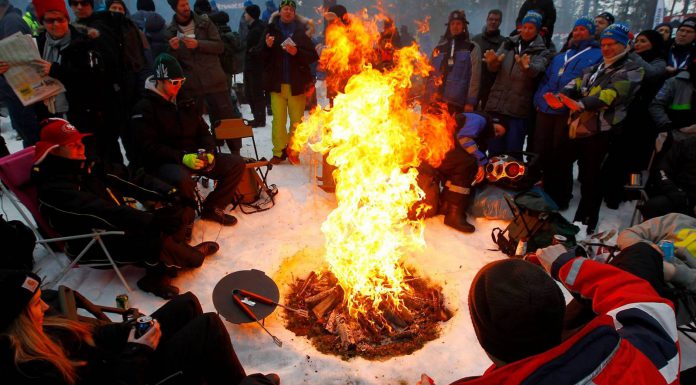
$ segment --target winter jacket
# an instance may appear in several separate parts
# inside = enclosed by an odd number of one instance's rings
[[[696,89],[688,71],[682,71],[675,76],[666,80],[662,87],[650,105],[649,110],[652,117],[657,126],[658,130],[665,131],[682,128],[690,125],[696,123],[696,115],[694,106],[696,106]]]
[[[22,17],[21,11],[10,4],[7,4],[7,9],[4,16],[0,20],[0,40],[5,38],[17,32],[21,32],[23,34],[32,34],[31,28],[27,24]]]
[[[459,129],[455,134],[456,142],[468,153],[475,157],[479,166],[482,166],[488,163],[488,159],[485,154],[487,147],[487,141],[494,136],[494,130],[491,118],[487,115],[482,113],[463,113],[455,116]],[[464,124],[459,124],[462,117],[466,118]]]
[[[431,59],[432,64],[435,69],[428,82],[428,92],[434,96],[430,98],[441,98],[445,102],[462,108],[466,105],[477,106],[481,74],[481,52],[477,44],[467,40],[465,34],[461,34],[454,37],[450,37],[434,49]],[[450,67],[449,63],[451,57],[454,61]]]
[[[83,360],[88,364],[77,369],[78,379],[75,385],[139,385],[147,383],[145,368],[149,365],[153,350],[149,347],[142,344],[125,342],[129,328],[127,324],[109,324],[97,326],[93,332],[95,347],[80,341],[73,335],[63,330],[57,330],[46,328],[46,333],[59,340],[62,347],[71,358]],[[19,371],[14,363],[14,351],[6,336],[0,336],[0,371],[3,375],[3,383],[15,385],[60,385],[67,384],[58,370],[48,362],[40,360],[30,361],[22,364]]]
[[[167,51],[169,46],[166,34],[166,22],[164,18],[156,12],[141,10],[132,15],[132,19],[141,31],[143,31],[150,45],[153,58],[155,58],[160,54]]]
[[[553,93],[557,93],[577,77],[581,76],[584,69],[595,65],[602,61],[601,49],[599,47],[599,43],[591,39],[580,42],[564,52],[557,54],[551,61],[544,75],[534,96],[534,104],[538,111],[548,114],[556,115],[567,114],[569,110],[564,107],[561,109],[554,109],[549,107],[543,95],[549,92]]]
[[[660,161],[652,179],[656,180],[654,193],[661,195],[665,195],[674,201],[687,201],[686,207],[693,207],[696,202],[696,137],[688,137],[681,140],[674,140],[671,147]]]
[[[558,258],[553,264],[551,270],[552,276],[561,282],[572,293],[592,300],[592,308],[598,316],[574,335],[550,350],[500,367],[492,366],[481,377],[471,380],[461,379],[451,385],[514,384],[556,385],[561,384],[643,384],[648,385],[677,384],[680,362],[675,315],[671,302],[658,295],[649,283],[613,266],[575,256],[575,251],[569,251]]]
[[[585,70],[582,76],[569,83],[561,92],[573,99],[581,102],[585,106],[583,111],[570,113],[570,134],[571,138],[592,136],[600,132],[609,131],[620,125],[626,117],[628,108],[640,87],[644,74],[643,68],[637,63],[630,59],[629,55],[624,55],[606,69],[603,62]]]
[[[179,49],[169,49],[169,53],[177,59],[181,65],[187,80],[182,87],[180,95],[184,95],[197,97],[206,94],[224,92],[228,90],[227,78],[222,68],[219,56],[224,52],[224,46],[217,29],[213,22],[205,15],[200,16],[191,12],[195,26],[195,38],[198,42],[198,47],[194,49],[189,49],[180,44]],[[174,15],[166,31],[168,40],[178,35],[178,24]]]
[[[54,229],[64,236],[89,233],[94,229],[126,231],[127,236],[150,237],[158,241],[161,229],[153,223],[153,214],[132,208],[125,203],[124,195],[143,201],[162,201],[168,196],[173,197],[172,187],[154,178],[143,179],[147,188],[142,187],[126,178],[127,172],[123,167],[113,167],[99,163],[71,160],[48,154],[42,162],[32,168],[32,179],[38,190],[39,209]],[[75,240],[68,243],[68,248],[73,255],[84,247],[89,240]],[[155,262],[159,253],[146,253],[141,249],[140,259],[145,258]],[[114,258],[121,260],[123,256],[116,254]]]
[[[669,47],[667,55],[667,65],[674,68],[678,70],[683,70],[687,68],[694,59],[696,59],[696,44],[693,43],[685,46],[674,43]]]
[[[494,33],[486,33],[486,27],[484,26],[482,33],[475,36],[470,40],[479,46],[481,54],[482,54],[489,50],[497,51],[504,40],[504,37],[500,34],[500,30],[496,30]],[[486,65],[482,65],[481,72],[481,76],[479,96],[483,107],[486,107],[482,104],[487,100],[490,90],[494,83],[496,77],[496,73],[489,70]]]
[[[100,113],[104,111],[106,103],[110,102],[103,95],[102,90],[110,85],[109,80],[106,76],[106,65],[96,42],[85,34],[77,30],[74,26],[70,26],[70,44],[60,51],[61,63],[52,63],[49,76],[58,79],[64,84],[69,107],[68,116],[69,120],[73,121],[72,117],[84,116],[91,113]],[[43,53],[46,42],[46,30],[39,34],[36,40],[39,52]],[[91,132],[98,127],[78,127],[82,131]],[[82,121],[80,118],[75,121]],[[41,107],[41,103],[36,106]]]
[[[154,173],[164,164],[182,164],[183,156],[188,153],[196,153],[198,149],[204,149],[211,153],[215,151],[215,141],[193,100],[183,100],[178,104],[168,101],[154,90],[154,81],[149,80],[146,87],[145,96],[135,105],[131,118],[131,126],[138,146],[139,158],[147,171]]]
[[[303,94],[312,86],[315,80],[311,73],[310,65],[318,60],[318,55],[311,40],[306,33],[306,25],[302,23],[301,18],[297,15],[294,21],[295,30],[291,37],[295,43],[298,50],[296,55],[292,56],[282,49],[281,44],[285,39],[281,31],[279,14],[275,13],[271,17],[262,38],[260,45],[260,58],[265,64],[263,79],[265,90],[271,92],[280,92],[283,81],[284,61],[288,64],[286,69],[289,73],[291,92],[293,96]],[[268,47],[264,40],[267,34],[272,35],[275,39],[272,47]]]
[[[254,20],[249,26],[249,31],[246,42],[245,62],[244,71],[251,71],[260,73],[263,72],[263,62],[261,61],[259,56],[260,44],[265,44],[265,39],[263,33],[266,28],[266,24],[260,20]]]
[[[498,55],[505,54],[505,58],[498,69],[495,82],[490,92],[488,101],[485,107],[486,112],[498,113],[515,118],[527,118],[531,116],[533,111],[533,98],[540,74],[544,72],[551,58],[552,53],[547,49],[541,36],[537,36],[528,46],[520,51],[521,43],[519,35],[506,39],[497,52]],[[516,54],[522,55],[527,54],[531,56],[530,65],[526,70],[516,63],[514,58]]]

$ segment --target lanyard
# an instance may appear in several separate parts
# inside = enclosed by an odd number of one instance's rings
[[[569,62],[573,61],[576,58],[585,52],[591,49],[593,47],[586,47],[585,49],[579,52],[572,56],[573,57],[568,58],[569,51],[566,51],[565,55],[564,56],[564,62],[561,68],[560,72],[564,71]]]
[[[601,63],[598,67],[597,71],[590,77],[588,86],[591,87],[595,82],[598,76],[603,72],[604,68],[604,63]]]
[[[685,69],[689,60],[690,56],[690,53],[685,56],[684,60],[680,63],[677,59],[674,54],[671,54],[671,58],[675,68],[680,69]]]

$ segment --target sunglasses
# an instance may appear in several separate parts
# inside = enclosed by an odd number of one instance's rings
[[[174,86],[179,86],[183,84],[184,83],[186,79],[184,78],[182,79],[167,79],[168,82]]]

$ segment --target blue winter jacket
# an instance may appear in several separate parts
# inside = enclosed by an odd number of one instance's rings
[[[462,107],[467,104],[477,106],[481,72],[481,53],[477,44],[469,41],[462,34],[457,37],[448,39],[435,49],[432,58],[432,64],[435,69],[428,82],[428,91],[431,97],[441,98],[445,102]],[[454,51],[454,65],[446,73],[447,62],[450,57],[453,39],[455,44]],[[436,79],[442,79],[443,83],[440,87],[435,85]]]
[[[548,66],[536,92],[534,96],[534,104],[537,110],[544,113],[555,115],[568,113],[567,108],[555,109],[549,107],[543,96],[546,92],[558,93],[569,83],[582,75],[583,70],[599,63],[602,59],[601,50],[597,41],[591,39],[580,42],[569,49],[556,55]],[[565,67],[562,75],[558,75],[564,64],[566,57],[569,61]],[[574,58],[572,57],[581,52],[583,53]]]

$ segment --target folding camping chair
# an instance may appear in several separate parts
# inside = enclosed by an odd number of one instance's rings
[[[142,314],[135,308],[124,309],[94,304],[77,291],[63,285],[59,285],[58,290],[43,290],[41,297],[50,307],[49,311],[51,315],[60,315],[70,320],[83,322],[95,325],[101,325],[115,322],[106,314],[111,314],[120,315],[123,322],[136,319]]]
[[[267,179],[268,174],[274,165],[264,158],[259,158],[257,147],[255,141],[252,127],[243,119],[224,119],[217,122],[214,127],[214,133],[217,140],[240,139],[248,138],[251,139],[254,151],[254,158],[246,158],[246,172],[237,190],[238,199],[234,203],[235,207],[239,206],[243,213],[248,214],[267,210],[274,206],[275,203],[274,198],[278,191],[276,186],[272,184],[268,186]],[[261,193],[265,193],[267,197],[265,202],[259,205],[256,201],[261,197]],[[245,211],[245,207],[251,207],[252,211]],[[265,167],[265,172],[261,169]]]
[[[492,230],[491,236],[493,241],[498,246],[500,251],[511,257],[515,255],[517,244],[521,239],[526,239],[529,244],[533,244],[534,238],[550,219],[550,213],[546,212],[533,213],[530,209],[522,208],[516,203],[514,198],[508,194],[503,194],[505,200],[511,211],[513,218],[506,228],[503,230],[497,227]]]
[[[54,243],[60,243],[71,240],[92,238],[91,240],[72,262],[67,265],[63,270],[53,281],[45,283],[44,286],[50,287],[62,280],[69,270],[76,265],[95,243],[99,243],[104,253],[108,259],[110,263],[88,264],[84,265],[93,267],[112,266],[117,275],[128,291],[132,291],[103,242],[102,237],[113,235],[123,235],[124,231],[115,231],[93,230],[91,234],[86,234],[62,237],[50,226],[39,210],[38,194],[35,187],[31,182],[31,170],[34,158],[35,148],[32,146],[0,159],[0,188],[20,214],[26,223],[36,235],[37,243],[42,244],[53,258],[58,258],[49,244]],[[30,216],[34,218],[36,226],[32,223]],[[26,213],[22,205],[28,210],[30,214]],[[44,238],[44,234],[50,238]]]

